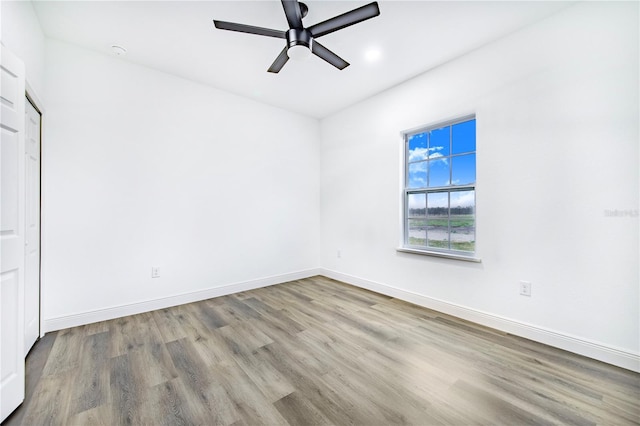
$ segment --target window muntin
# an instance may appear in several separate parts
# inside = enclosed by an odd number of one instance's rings
[[[473,255],[475,251],[475,225],[476,145],[476,117],[467,117],[461,119],[428,127],[418,131],[405,134],[404,232],[404,246],[411,249],[467,255]]]

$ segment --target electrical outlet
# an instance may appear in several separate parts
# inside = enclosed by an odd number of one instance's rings
[[[531,297],[532,293],[532,286],[531,282],[524,281],[520,281],[519,285],[520,287],[520,295]]]
[[[342,256],[341,250],[337,250],[337,258],[341,258]]]
[[[157,267],[151,267],[151,276],[152,278],[156,278],[160,277],[160,267],[155,266]]]

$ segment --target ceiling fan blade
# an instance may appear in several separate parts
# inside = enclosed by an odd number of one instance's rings
[[[302,21],[302,15],[299,3],[297,0],[282,0],[282,3],[287,20],[290,28],[303,28]]]
[[[332,65],[341,70],[349,66],[349,63],[344,60],[321,44],[314,40],[312,44],[312,53],[331,64]]]
[[[378,16],[380,13],[379,7],[377,2],[373,2],[366,5],[314,25],[308,28],[314,38],[317,38],[368,19]]]
[[[276,30],[265,28],[242,24],[223,21],[213,20],[214,24],[216,28],[220,29],[240,32],[259,35],[279,38],[286,39],[286,32],[284,31]]]
[[[287,54],[287,47],[285,47],[278,56],[272,64],[268,70],[268,72],[274,73],[278,73],[283,67],[285,65],[289,58]]]

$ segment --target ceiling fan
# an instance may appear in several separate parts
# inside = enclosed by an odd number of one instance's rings
[[[269,68],[267,72],[278,73],[290,58],[302,58],[312,53],[341,70],[350,64],[315,40],[320,37],[379,15],[380,11],[377,2],[373,2],[306,28],[303,25],[302,20],[308,13],[307,5],[297,0],[281,0],[289,26],[288,30],[277,30],[230,22],[214,20],[215,27],[220,29],[247,33],[278,38],[286,39],[287,44]]]

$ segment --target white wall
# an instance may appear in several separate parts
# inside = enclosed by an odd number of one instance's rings
[[[46,41],[47,136],[44,147],[45,168],[44,257],[43,274],[46,279],[42,310],[47,330],[124,313],[158,307],[146,302],[183,294],[206,296],[240,289],[232,284],[243,283],[250,287],[275,282],[296,272],[316,274],[319,260],[319,121],[237,97],[231,94],[53,40]],[[151,279],[151,266],[161,267],[161,278]],[[170,302],[180,302],[186,299],[174,298]]]
[[[461,314],[478,321],[514,330],[532,337],[545,333],[550,344],[554,338],[627,356],[632,368],[640,368],[638,354],[640,350],[638,185],[639,179],[638,3],[589,2],[578,5],[323,120],[321,152],[321,264],[331,276]],[[477,251],[483,262],[479,264],[395,252],[401,238],[401,131],[476,112],[477,116]],[[533,297],[518,295],[518,280],[532,281]],[[635,217],[607,217],[604,211],[616,209],[635,211]]]
[[[31,1],[8,1],[2,0],[0,4],[1,34],[1,42],[25,63],[26,77],[28,83],[37,96],[42,96],[44,88],[44,75],[45,39]]]
[[[327,274],[506,329],[548,331],[532,337],[562,346],[568,339],[636,357],[639,351],[638,217],[606,217],[605,210],[638,210],[638,4],[583,3],[322,121],[322,146],[319,152],[318,122],[225,93],[55,41],[47,42],[45,75],[45,40],[30,2],[0,2],[2,18],[2,43],[26,61],[28,82],[46,100],[44,169],[43,314],[48,330],[132,310],[149,309],[181,299],[174,296],[201,297],[314,272],[319,263]],[[473,112],[478,116],[478,251],[483,261],[480,265],[397,253],[400,236],[401,131]],[[533,298],[518,296],[517,282],[521,279],[533,281]],[[150,279],[150,266],[161,266],[160,279]]]

